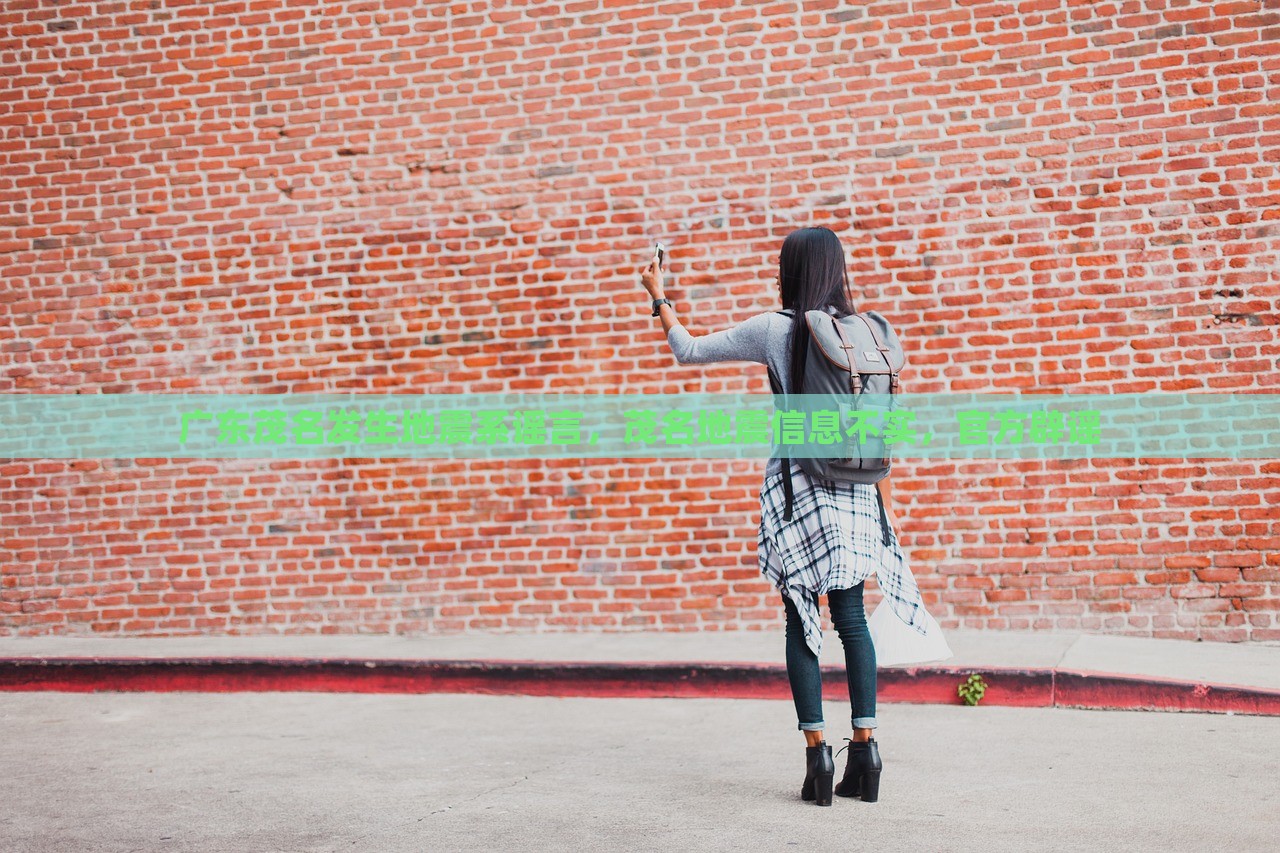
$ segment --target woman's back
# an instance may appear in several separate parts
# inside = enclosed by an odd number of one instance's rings
[[[749,361],[765,365],[779,378],[784,393],[792,393],[791,380],[790,334],[793,322],[792,316],[772,310],[754,315],[731,328],[694,338],[677,320],[667,332],[668,343],[678,362],[684,364],[729,361]],[[780,473],[782,464],[780,458],[771,458],[766,466],[765,479]],[[839,311],[828,305],[827,312],[839,316]]]

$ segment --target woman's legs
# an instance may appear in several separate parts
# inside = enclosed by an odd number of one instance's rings
[[[844,646],[849,693],[852,713],[853,742],[868,741],[877,725],[875,717],[876,708],[877,668],[875,652],[866,619],[863,598],[865,581],[849,589],[832,589],[827,592],[833,624]]]
[[[876,717],[877,672],[875,653],[865,615],[863,593],[865,586],[865,581],[849,589],[832,589],[827,594],[833,624],[844,646],[854,742],[868,741],[877,725]],[[788,675],[799,722],[798,728],[805,732],[807,744],[814,745],[823,739],[822,685],[819,661],[805,641],[802,620],[792,601],[785,594],[783,598],[786,611],[786,658]]]
[[[805,641],[802,618],[789,596],[782,595],[786,613],[786,658],[787,670],[799,723],[797,728],[804,732],[807,745],[814,746],[823,740],[823,720],[821,690],[821,678],[819,662]]]

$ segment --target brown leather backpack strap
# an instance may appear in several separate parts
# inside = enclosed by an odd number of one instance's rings
[[[859,314],[858,316],[867,327],[877,347],[890,371],[891,394],[898,393],[900,389],[900,385],[898,372],[893,367],[889,359],[889,348],[887,347],[872,323],[867,320],[863,315]]]
[[[890,351],[873,324],[866,319],[862,314],[857,315],[868,328],[877,347],[881,352],[885,360],[886,364],[890,369],[892,378],[892,382],[896,390],[898,383],[897,372],[889,360],[887,353]],[[900,364],[898,370],[902,369]]]
[[[841,341],[841,348],[845,351],[848,362],[850,390],[853,395],[860,395],[862,391],[861,379],[856,367],[856,345],[849,340],[840,322],[836,319],[832,318],[833,325]]]
[[[858,317],[868,329],[871,334],[877,348],[883,353],[887,353],[889,349],[885,344],[873,324],[868,321],[865,316],[861,314],[857,314]],[[889,364],[887,354],[884,358],[887,366]]]

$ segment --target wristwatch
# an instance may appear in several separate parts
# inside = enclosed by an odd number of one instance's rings
[[[674,309],[674,303],[669,298],[663,297],[664,298],[652,299],[652,312],[651,316],[656,317],[660,316],[660,306],[664,303],[670,306]]]

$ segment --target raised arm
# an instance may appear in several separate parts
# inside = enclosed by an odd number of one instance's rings
[[[670,347],[678,362],[684,364],[726,361],[749,361],[767,365],[768,328],[773,311],[761,312],[728,329],[696,337],[692,336],[676,318],[671,304],[660,304],[659,315]],[[665,296],[662,284],[662,270],[654,260],[642,272],[642,283],[652,298],[659,299]]]
[[[748,361],[767,365],[768,328],[772,312],[767,311],[755,315],[730,328],[694,337],[675,319],[667,332],[668,343],[678,362],[684,364],[729,361]]]

